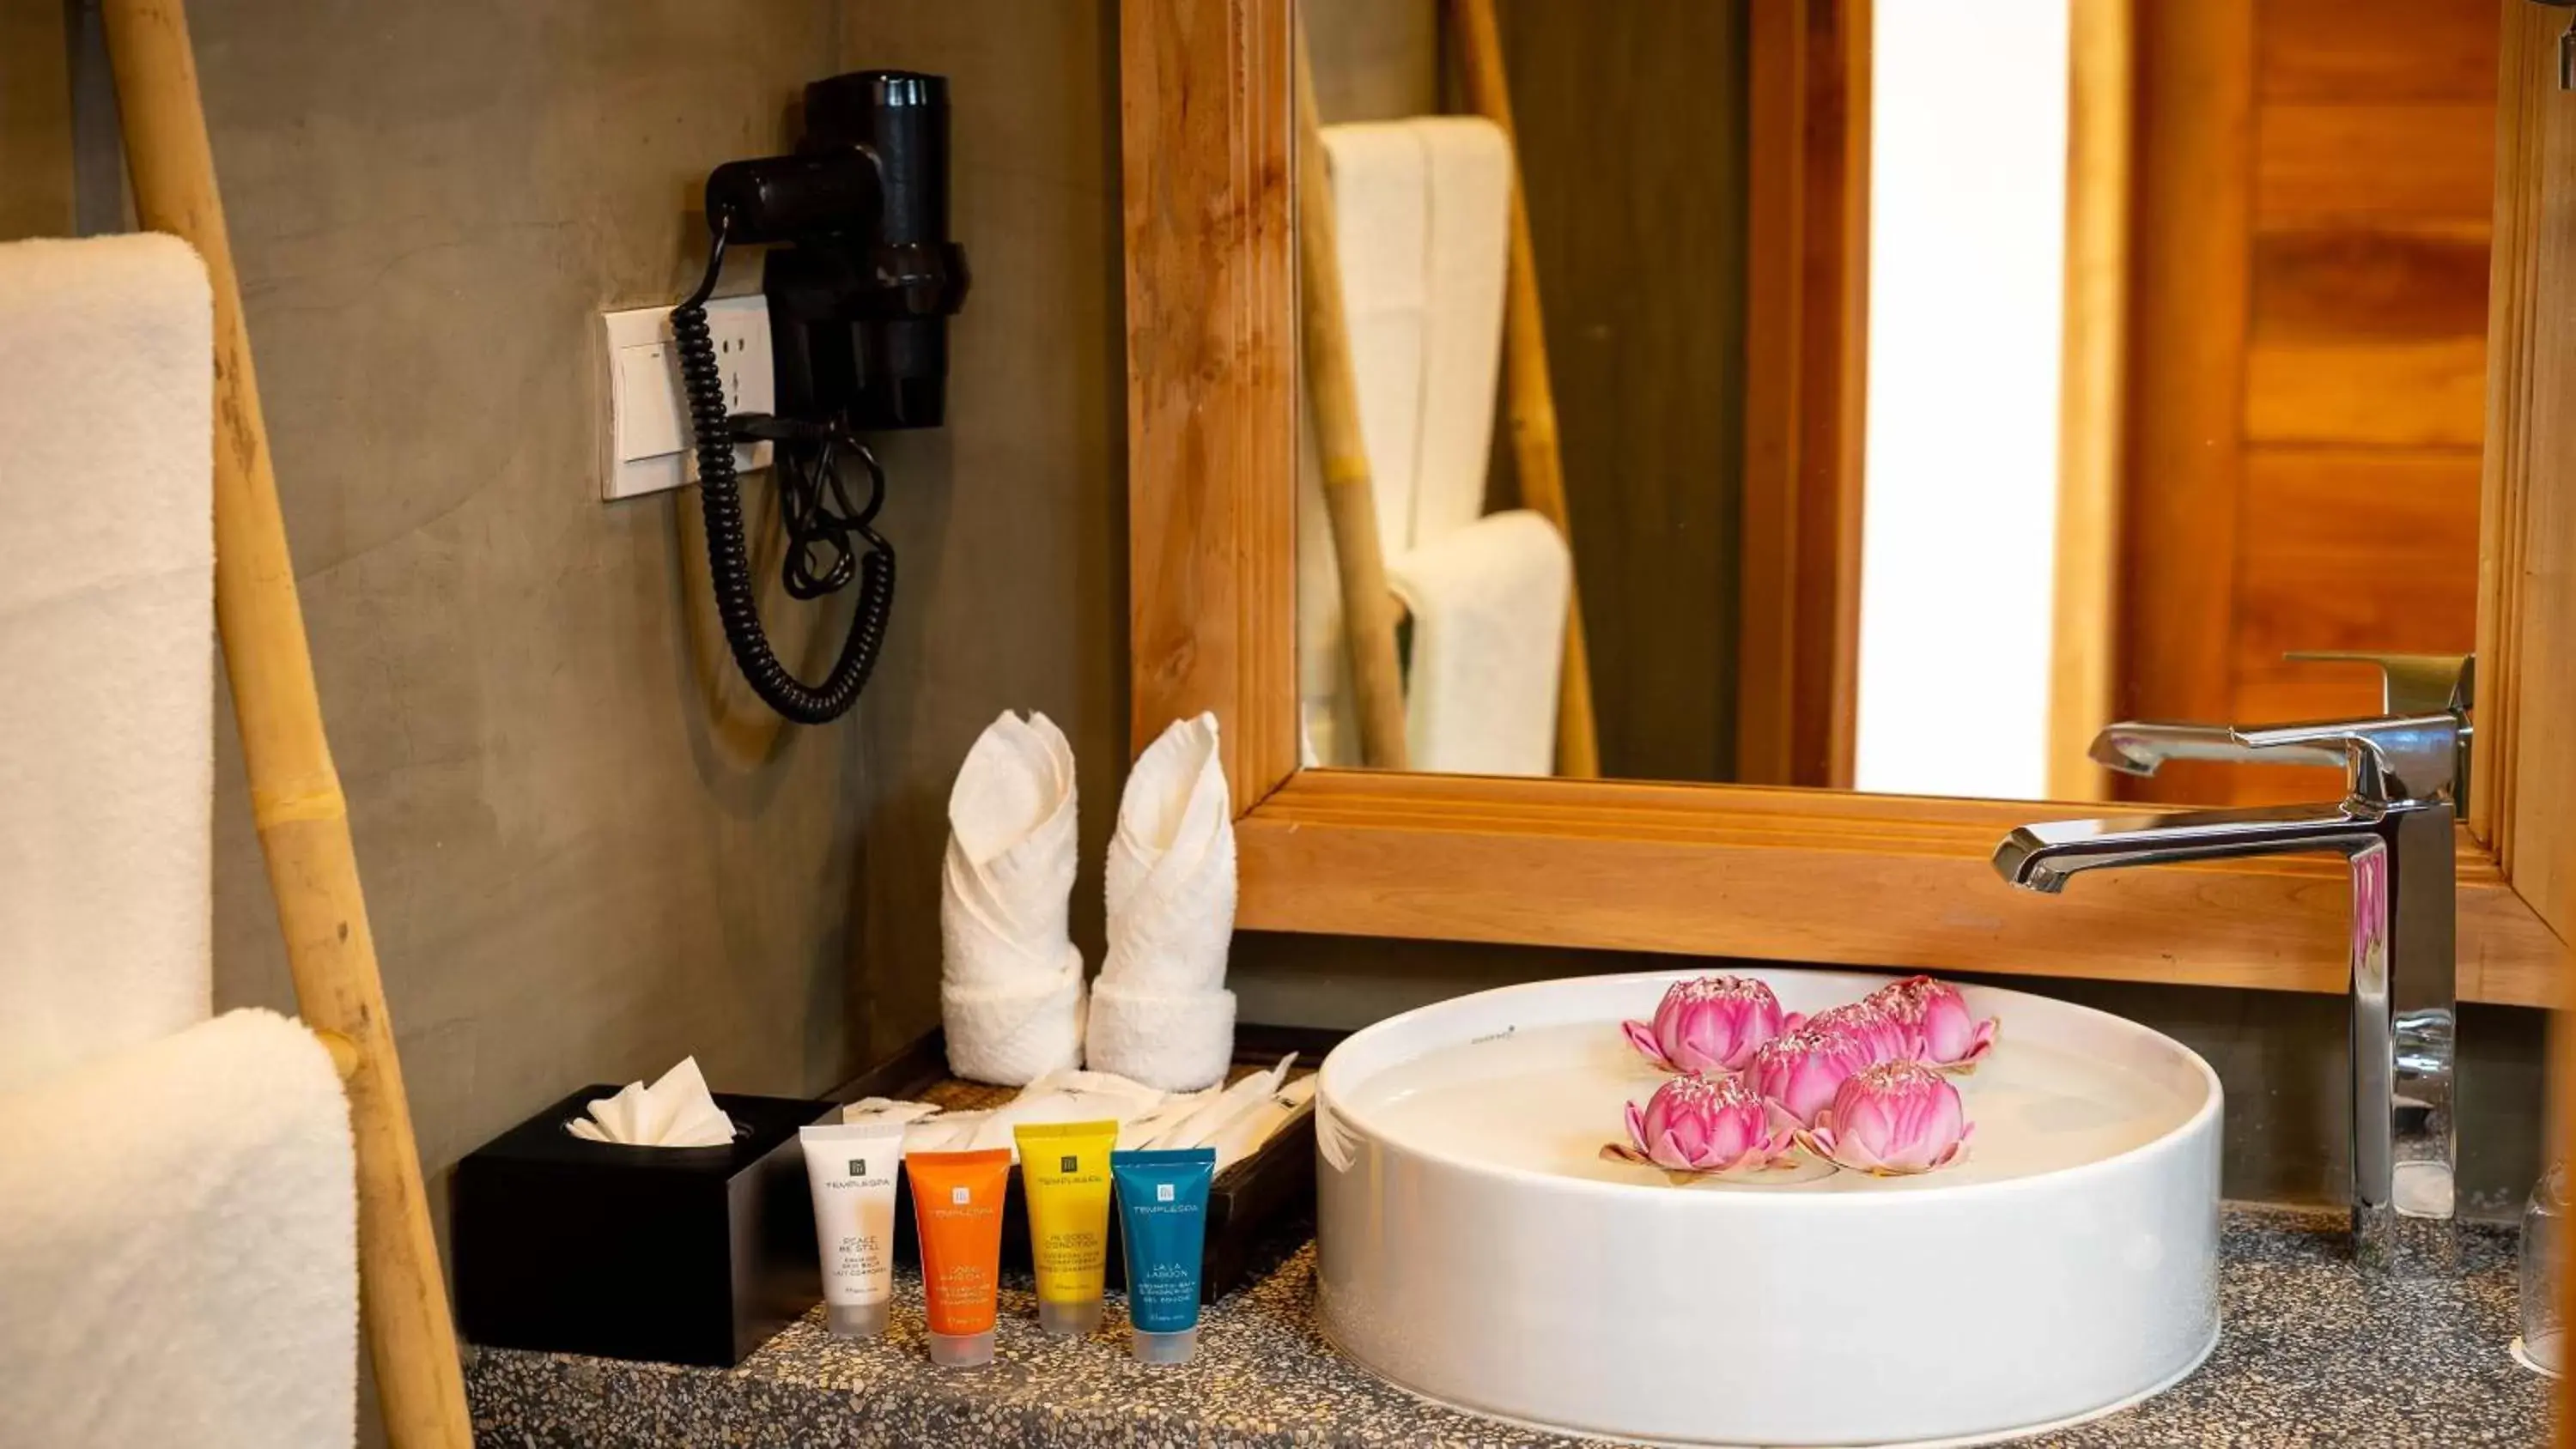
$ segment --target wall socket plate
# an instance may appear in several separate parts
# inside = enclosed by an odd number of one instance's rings
[[[608,364],[608,464],[602,479],[602,500],[610,502],[678,488],[696,481],[696,466],[686,427],[686,404],[667,306],[601,313]],[[773,359],[766,297],[754,294],[710,300],[707,313],[731,412],[769,412],[775,409]],[[737,471],[769,466],[773,445],[763,442],[736,448]]]

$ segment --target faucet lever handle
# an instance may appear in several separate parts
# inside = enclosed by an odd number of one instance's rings
[[[2341,748],[2348,767],[2348,792],[2354,800],[2383,805],[2453,799],[2461,729],[2459,717],[2445,710],[2362,720],[2322,721],[2236,729],[2231,732],[2240,745],[2258,754],[2271,751],[2311,752],[2326,748]]]
[[[2388,653],[2368,651],[2292,651],[2283,656],[2290,662],[2369,663],[2380,671],[2383,687],[2383,714],[2413,716],[2446,711],[2463,721],[2457,735],[2457,752],[2452,768],[2452,799],[2463,812],[2469,801],[2474,725],[2469,718],[2475,702],[2475,655]]]
[[[2383,684],[2383,712],[2389,715],[2420,715],[2443,711],[2465,716],[2473,706],[2475,656],[2336,650],[2302,650],[2285,652],[2284,661],[2306,663],[2367,663],[2379,669]]]

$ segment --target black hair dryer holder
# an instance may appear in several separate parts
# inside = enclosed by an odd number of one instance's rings
[[[949,236],[949,108],[944,77],[901,71],[863,71],[812,83],[805,91],[805,137],[793,155],[727,163],[710,174],[705,191],[710,225],[728,225],[730,243],[770,245],[762,281],[771,316],[779,414],[791,418],[835,421],[858,433],[941,425],[946,374],[946,318],[961,310],[970,281],[963,249]]]
[[[805,88],[805,137],[790,155],[724,163],[708,176],[704,198],[712,242],[705,279],[671,316],[690,412],[717,610],[735,660],[757,693],[784,718],[809,725],[835,719],[854,704],[873,668],[892,605],[893,549],[872,525],[884,499],[885,475],[859,434],[942,425],[947,367],[946,319],[961,310],[970,283],[963,249],[949,236],[949,110],[945,78],[905,71],[862,71],[818,81]],[[860,598],[847,640],[825,680],[810,685],[793,675],[771,650],[755,602],[732,446],[753,437],[777,442],[781,517],[789,536],[780,571],[793,598],[816,599],[859,581]],[[728,415],[704,309],[731,245],[766,245],[763,280],[772,338],[776,401],[774,416]],[[867,500],[853,503],[840,464],[853,458],[868,475]]]

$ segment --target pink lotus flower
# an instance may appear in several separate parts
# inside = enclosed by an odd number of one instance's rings
[[[1843,1167],[1881,1176],[1916,1174],[1945,1167],[1963,1158],[1972,1128],[1957,1090],[1939,1072],[1915,1060],[1873,1064],[1847,1078],[1815,1126],[1798,1134],[1798,1142],[1808,1150]]]
[[[1806,1021],[1805,1030],[1816,1033],[1846,1036],[1868,1053],[1867,1064],[1915,1057],[1909,1032],[1883,1008],[1869,1000],[1837,1006],[1818,1013]]]
[[[1623,1021],[1622,1029],[1630,1043],[1660,1069],[1676,1072],[1733,1072],[1745,1068],[1758,1048],[1785,1030],[1793,1029],[1803,1018],[1784,1015],[1770,987],[1756,979],[1715,975],[1676,983],[1667,990],[1651,1022]]]
[[[1811,1024],[1779,1036],[1758,1050],[1746,1075],[1759,1095],[1772,1106],[1774,1124],[1794,1128],[1813,1125],[1821,1112],[1830,1107],[1839,1088],[1854,1073],[1875,1064],[1868,1045],[1847,1033],[1818,1030]]]
[[[1610,1154],[1631,1162],[1647,1162],[1671,1171],[1712,1173],[1769,1164],[1791,1146],[1791,1131],[1771,1124],[1760,1096],[1739,1077],[1683,1074],[1662,1083],[1643,1107],[1629,1103],[1626,1115],[1632,1148],[1610,1147]]]
[[[1867,1000],[1890,1015],[1908,1035],[1909,1055],[1932,1066],[1969,1072],[1994,1046],[1999,1023],[1994,1019],[1976,1021],[1956,987],[1924,975],[1916,975],[1890,984],[1873,993]]]

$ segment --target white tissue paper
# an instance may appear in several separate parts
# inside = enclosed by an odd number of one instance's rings
[[[1083,956],[1069,938],[1069,903],[1078,853],[1075,760],[1065,736],[1041,712],[1022,719],[1007,711],[979,736],[956,777],[949,803],[951,835],[942,872],[942,1014],[951,1071],[970,1080],[1016,1086],[1082,1063],[1084,1016]]]
[[[1213,713],[1173,724],[1139,759],[1128,780],[1107,861],[1107,949],[1091,1006],[1087,1062],[1093,1068],[1121,1074],[1165,1091],[1188,1091],[1221,1082],[1232,1059],[1235,998],[1223,985],[1236,905],[1236,859],[1230,801]]]
[[[576,1118],[565,1124],[571,1134],[591,1141],[641,1146],[696,1147],[729,1145],[734,1139],[734,1123],[713,1100],[694,1056],[683,1059],[649,1087],[640,1082],[630,1083],[613,1096],[590,1101],[587,1118]]]

